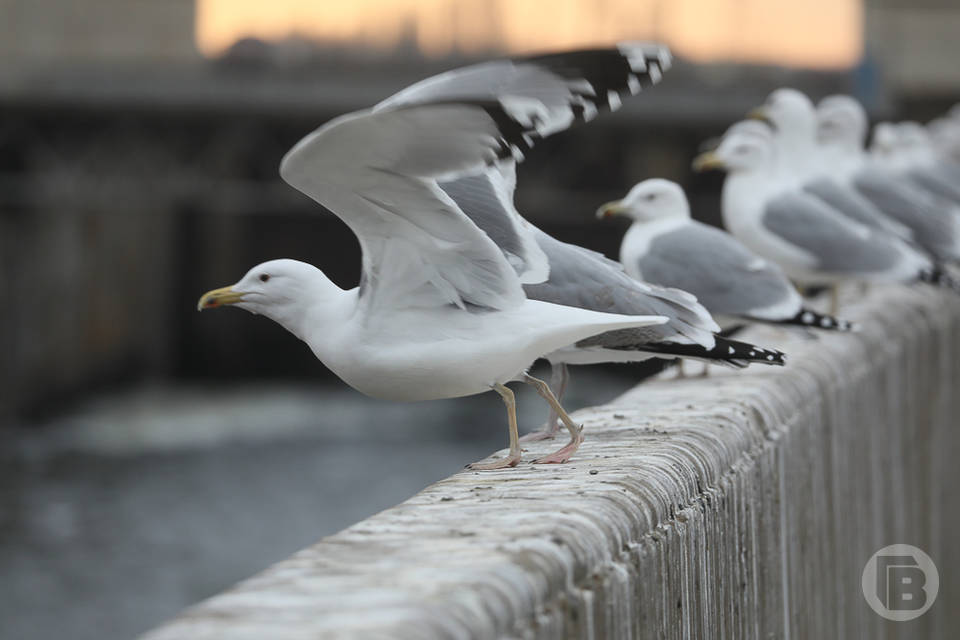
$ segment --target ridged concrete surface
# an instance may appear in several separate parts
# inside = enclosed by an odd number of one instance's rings
[[[754,367],[739,373],[716,369],[713,377],[646,382],[607,406],[577,412],[588,439],[572,463],[556,466],[530,465],[502,472],[463,472],[429,487],[406,502],[321,541],[144,636],[151,640],[223,638],[610,638],[947,638],[960,626],[958,485],[960,478],[960,298],[931,291],[888,288],[847,304],[843,316],[862,322],[862,332],[811,339],[766,328],[750,330],[747,339],[786,350],[791,356],[787,368]],[[877,549],[897,542],[922,547],[940,567],[939,599],[923,617],[906,623],[885,622],[868,607],[859,587],[863,566]],[[527,460],[557,443],[530,445]]]

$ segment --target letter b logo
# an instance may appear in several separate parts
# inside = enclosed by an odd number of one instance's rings
[[[933,561],[921,550],[910,545],[897,544],[886,547],[877,552],[866,564],[862,577],[862,586],[864,595],[868,603],[878,614],[887,619],[897,621],[909,620],[920,616],[931,606],[936,598],[939,585],[939,576]]]

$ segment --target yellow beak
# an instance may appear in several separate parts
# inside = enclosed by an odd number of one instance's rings
[[[617,215],[620,215],[624,213],[624,209],[620,200],[605,203],[598,208],[596,212],[597,219],[607,219]]]
[[[726,166],[722,159],[717,155],[715,151],[707,151],[696,156],[692,163],[692,167],[695,172],[700,172],[717,169],[724,169]]]
[[[198,310],[209,309],[227,305],[235,304],[243,300],[243,294],[233,290],[232,286],[228,286],[221,288],[212,290],[204,294],[199,300],[197,306]]]

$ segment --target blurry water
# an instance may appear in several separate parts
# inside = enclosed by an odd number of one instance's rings
[[[506,445],[507,437],[503,408],[497,395],[407,405],[374,401],[343,387],[322,389],[260,385],[225,389],[148,389],[93,401],[53,424],[28,430],[0,455],[0,638],[127,638],[153,626],[195,602],[216,593],[314,541],[407,498],[425,486]],[[572,408],[606,401],[635,384],[636,370],[619,368],[609,371],[576,368],[566,404]],[[517,390],[522,429],[538,425],[545,417],[546,405],[527,388]]]

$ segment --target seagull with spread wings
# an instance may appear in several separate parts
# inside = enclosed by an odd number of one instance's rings
[[[668,50],[660,45],[622,44],[617,47],[487,62],[444,73],[417,83],[371,108],[336,118],[302,139],[285,155],[280,168],[282,178],[341,218],[357,235],[363,254],[360,286],[344,291],[314,266],[293,260],[274,260],[254,267],[237,284],[205,293],[198,303],[199,309],[233,305],[271,318],[308,344],[315,355],[348,384],[371,397],[408,401],[460,397],[496,390],[508,408],[510,455],[492,463],[471,465],[475,470],[515,466],[521,458],[513,393],[505,384],[517,380],[532,384],[558,414],[572,436],[569,444],[544,462],[565,462],[581,442],[580,429],[563,410],[546,383],[527,375],[526,370],[536,358],[605,332],[663,324],[670,318],[660,314],[606,313],[584,307],[532,299],[523,287],[547,281],[552,267],[533,227],[517,214],[506,192],[504,174],[538,139],[620,106],[621,99],[659,80],[670,59]],[[501,193],[500,205],[467,212],[447,191],[451,184],[470,179],[484,180]]]

